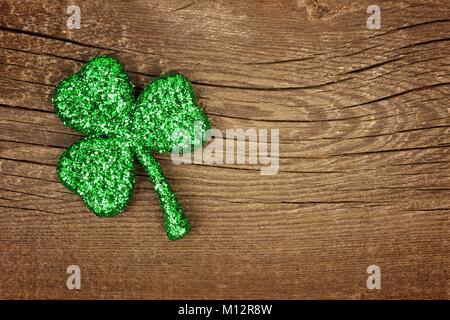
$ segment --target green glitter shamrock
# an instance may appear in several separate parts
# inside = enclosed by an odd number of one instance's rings
[[[200,146],[206,141],[206,131],[211,127],[208,118],[198,105],[190,82],[182,74],[170,73],[156,78],[144,88],[139,97],[135,99],[133,86],[126,72],[117,60],[108,56],[100,56],[91,60],[76,73],[62,80],[57,86],[52,98],[56,113],[66,125],[88,136],[68,147],[60,157],[57,170],[60,181],[69,189],[78,194],[90,210],[99,216],[106,217],[115,216],[126,208],[131,198],[135,181],[135,158],[140,162],[149,176],[159,197],[165,221],[165,227],[168,238],[174,240],[180,239],[188,233],[191,227],[152,152],[168,152],[189,139],[192,148]]]

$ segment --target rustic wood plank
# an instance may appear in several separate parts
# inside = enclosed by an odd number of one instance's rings
[[[450,134],[450,48],[449,44],[450,8],[444,0],[379,1],[383,25],[379,31],[366,29],[368,1],[294,0],[276,1],[180,1],[79,1],[82,29],[66,29],[66,4],[47,0],[21,1],[5,0],[0,5],[0,205],[0,298],[285,298],[379,299],[384,298],[449,298]],[[158,201],[143,170],[139,168],[133,201],[127,211],[113,219],[100,219],[89,213],[78,197],[61,186],[54,169],[60,153],[82,135],[64,126],[54,113],[50,98],[56,84],[97,54],[109,54],[120,58],[138,90],[154,77],[170,70],[182,72],[192,80],[199,99],[214,127],[223,130],[230,128],[280,129],[280,169],[275,176],[260,175],[261,165],[214,164],[174,165],[168,155],[157,156],[195,229],[181,242],[166,241]],[[82,269],[82,289],[70,291],[66,289],[66,268],[75,263]],[[382,290],[368,290],[366,268],[374,263],[382,269]]]

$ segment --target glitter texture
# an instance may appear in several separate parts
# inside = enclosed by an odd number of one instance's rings
[[[188,138],[194,148],[202,145],[206,139],[206,131],[211,127],[208,118],[196,102],[194,91],[189,81],[182,74],[170,73],[157,78],[147,85],[139,97],[135,100],[133,86],[126,72],[117,60],[108,56],[100,56],[91,60],[76,73],[66,78],[58,84],[52,99],[57,114],[65,124],[87,136],[66,149],[60,158],[58,165],[58,175],[60,180],[66,187],[79,195],[90,210],[99,216],[106,217],[114,216],[123,211],[131,200],[135,180],[135,158],[140,162],[149,176],[159,197],[165,221],[165,227],[168,238],[174,240],[180,239],[190,231],[190,226],[177,199],[171,190],[158,162],[153,155],[153,151],[162,152],[169,152]],[[184,132],[177,136],[176,132]]]

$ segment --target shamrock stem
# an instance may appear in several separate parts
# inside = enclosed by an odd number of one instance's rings
[[[158,194],[162,211],[165,219],[165,228],[167,235],[170,240],[177,240],[182,238],[190,231],[191,227],[175,195],[172,191],[162,171],[159,163],[153,156],[150,150],[139,147],[136,153],[138,158],[154,185],[154,189]]]

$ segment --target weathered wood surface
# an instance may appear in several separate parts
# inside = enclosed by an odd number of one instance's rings
[[[0,155],[1,159],[0,272],[0,298],[347,298],[449,298],[450,132],[450,44],[450,9],[447,1],[277,1],[209,1],[205,0],[137,1],[0,1]],[[200,101],[216,128],[278,128],[280,132],[280,167],[278,175],[262,176],[258,165],[174,165],[167,154],[158,158],[195,229],[185,240],[170,242],[165,238],[157,196],[140,167],[132,203],[126,212],[113,219],[100,219],[90,213],[78,198],[59,183],[54,168],[60,153],[81,135],[65,127],[55,115],[49,98],[56,84],[97,54],[110,54],[120,59],[139,89],[155,76],[172,69],[186,74],[193,82]],[[81,266],[82,290],[66,289],[66,267],[73,264]],[[367,267],[373,263],[381,267],[382,290],[366,289]],[[81,7],[81,29],[67,30],[66,7],[72,3]],[[371,3],[381,6],[381,30],[367,30],[367,8]]]

